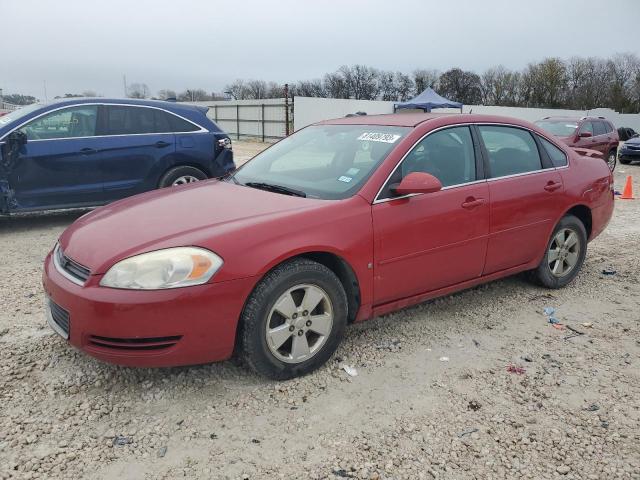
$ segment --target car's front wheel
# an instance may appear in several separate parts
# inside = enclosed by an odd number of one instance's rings
[[[626,165],[630,164],[631,162],[631,160],[629,159],[620,158],[620,163]]]
[[[586,254],[587,244],[587,235],[585,227],[581,220],[572,215],[566,215],[559,221],[550,238],[543,258],[537,269],[533,271],[534,279],[545,287],[554,289],[563,287],[572,281],[580,271]]]
[[[611,172],[613,172],[616,166],[617,158],[617,154],[616,150],[611,150],[608,155],[607,159],[607,163],[609,168]]]
[[[332,355],[341,341],[347,321],[348,308],[346,294],[340,281],[330,269],[316,262],[306,259],[295,259],[279,266],[266,275],[250,295],[241,318],[239,342],[241,354],[248,365],[256,372],[272,379],[283,380],[306,374],[323,365]]]
[[[162,177],[159,183],[159,188],[163,188],[171,186],[179,186],[207,179],[207,175],[202,171],[197,168],[189,166],[180,166],[169,169]]]

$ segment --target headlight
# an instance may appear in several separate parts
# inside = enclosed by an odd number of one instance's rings
[[[100,285],[113,288],[150,290],[176,288],[204,284],[216,273],[223,264],[223,260],[215,254],[205,249],[193,247],[176,247],[142,254],[122,260],[110,268],[101,280]]]

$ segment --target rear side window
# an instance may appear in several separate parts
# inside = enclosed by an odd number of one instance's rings
[[[427,136],[417,144],[405,159],[401,166],[402,178],[412,172],[424,172],[432,175],[439,179],[444,187],[476,181],[476,174],[475,157],[473,143],[469,127],[464,127],[454,127],[438,131]]]
[[[478,126],[479,130],[489,158],[490,176],[493,178],[529,172],[542,169],[541,161],[535,140],[529,132],[515,127],[497,126]]]
[[[594,134],[595,136],[602,135],[606,134],[607,129],[606,128],[605,123],[601,121],[595,121],[597,122],[593,122],[594,126]]]
[[[119,135],[142,134],[165,133],[191,131],[200,130],[198,127],[174,115],[159,109],[141,107],[119,106],[105,106],[105,135]]]
[[[551,160],[554,167],[560,167],[568,165],[567,158],[564,152],[553,144],[547,140],[542,137],[538,137]]]
[[[183,132],[192,132],[197,131],[201,129],[200,127],[177,116],[172,114],[167,114],[170,120],[172,132],[180,133]]]

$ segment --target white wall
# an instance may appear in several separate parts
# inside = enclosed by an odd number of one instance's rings
[[[313,123],[334,118],[343,117],[347,114],[362,111],[368,114],[378,114],[393,113],[394,102],[342,99],[295,97],[295,109],[294,126],[296,130]],[[513,117],[529,121],[534,121],[547,116],[603,116],[612,122],[616,128],[622,126],[634,128],[636,131],[640,131],[640,114],[620,114],[610,109],[603,108],[586,111],[580,110],[546,109],[473,105],[466,105],[463,109],[464,113],[474,112],[472,113],[499,115]],[[436,109],[435,113],[458,113],[459,109]],[[398,112],[415,112],[415,110],[401,110]]]

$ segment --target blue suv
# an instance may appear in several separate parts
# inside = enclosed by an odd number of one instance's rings
[[[101,99],[69,99],[45,105],[32,105],[15,111],[0,118],[0,214],[67,208],[98,206],[129,196],[158,188],[179,185],[209,178],[220,177],[235,169],[230,138],[206,116],[207,108],[162,101]]]

